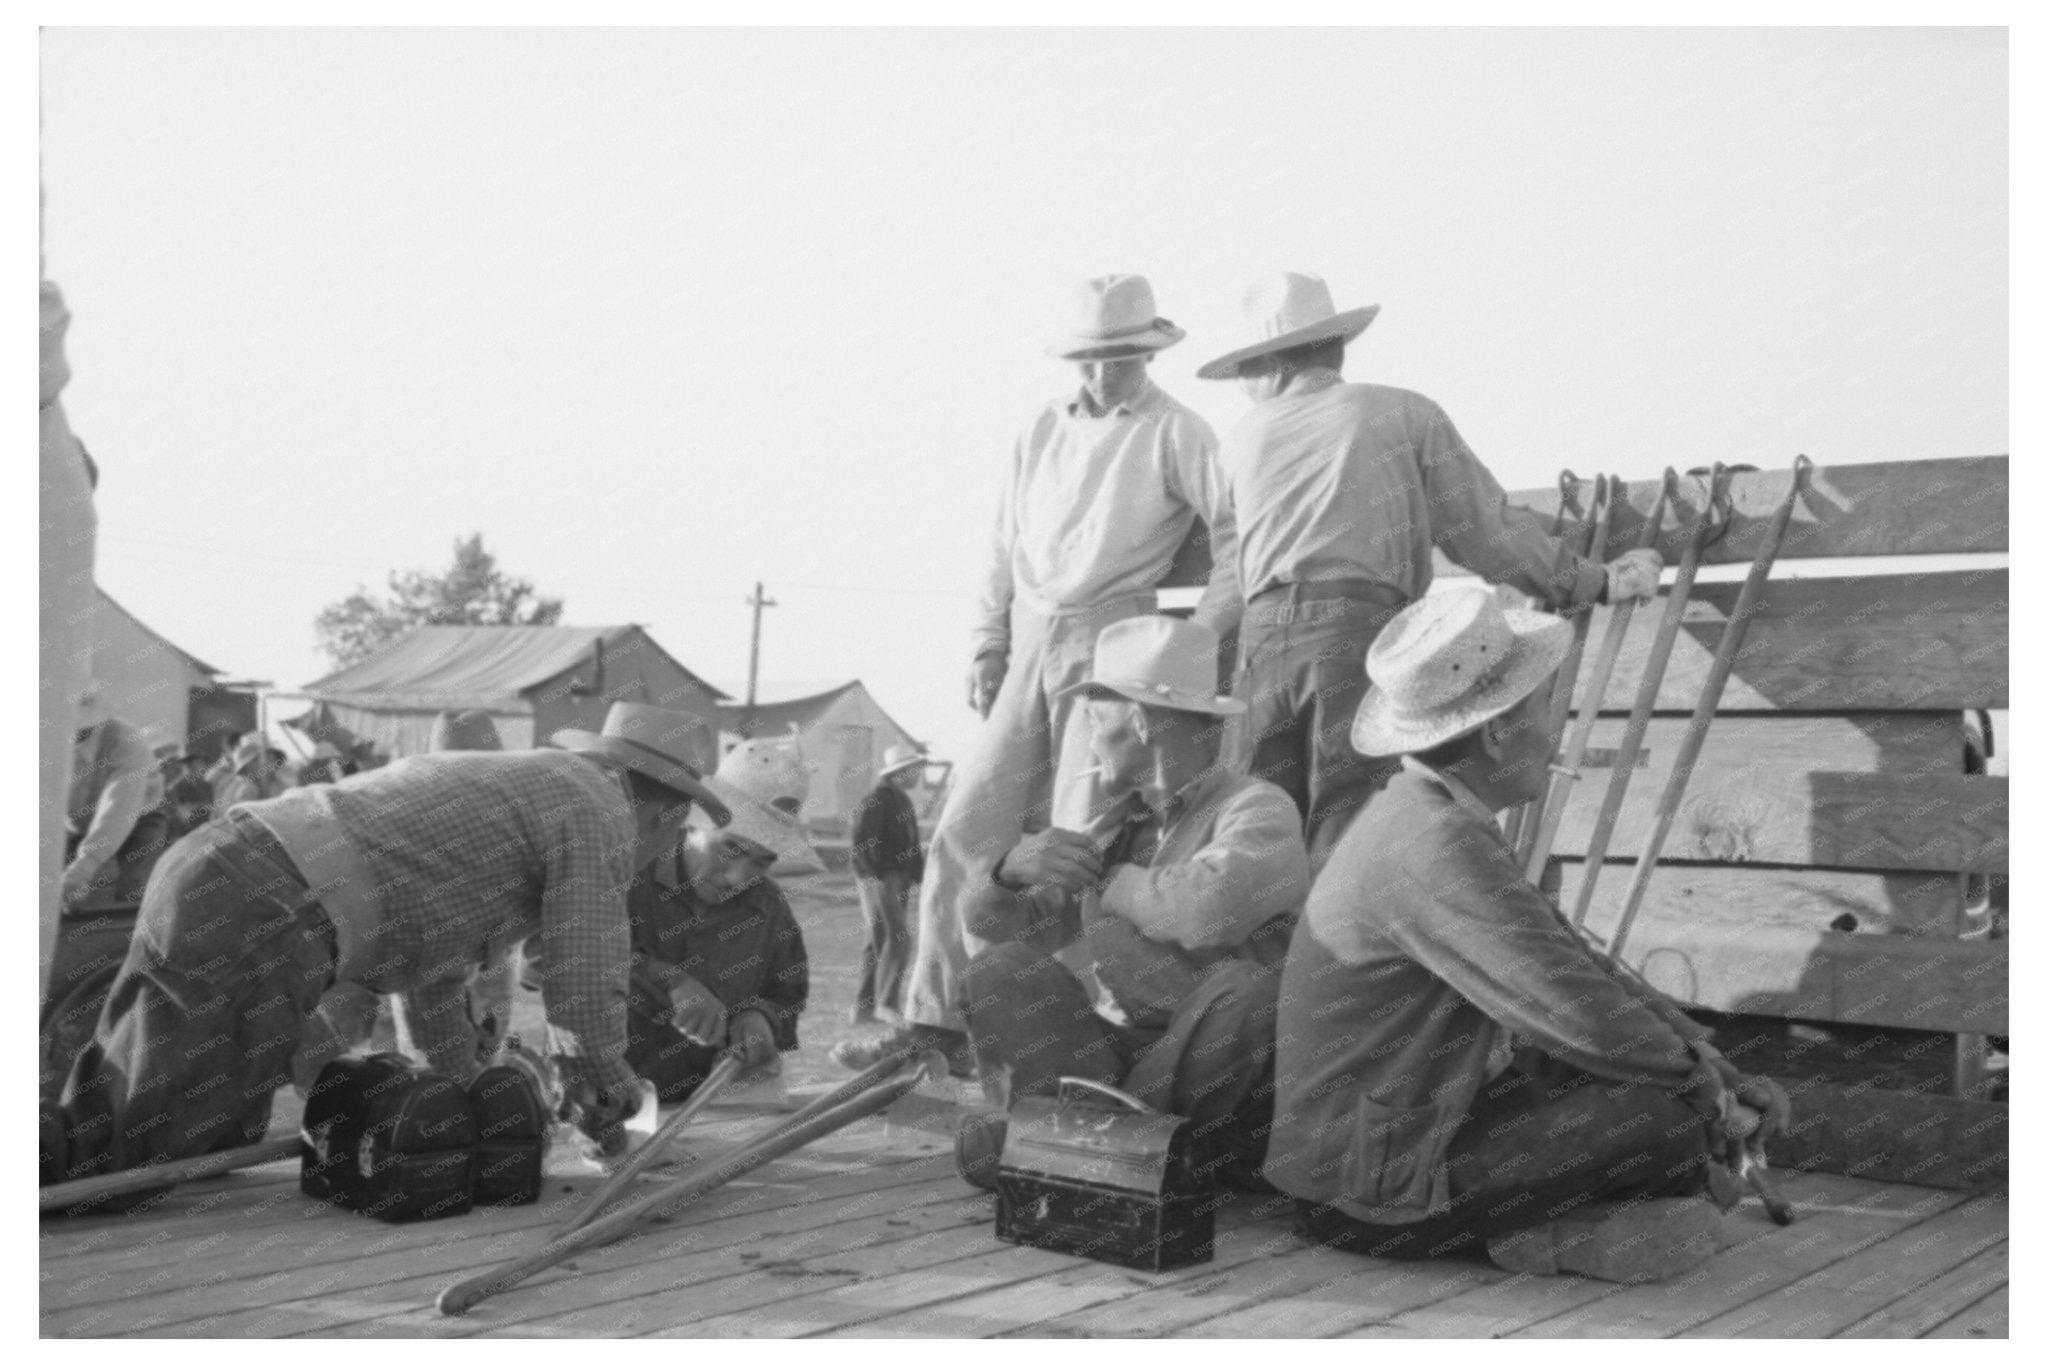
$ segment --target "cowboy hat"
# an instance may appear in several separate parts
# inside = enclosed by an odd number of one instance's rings
[[[1146,705],[1215,716],[1238,714],[1246,709],[1245,703],[1215,692],[1219,643],[1216,633],[1204,625],[1165,615],[1143,615],[1112,623],[1100,632],[1095,643],[1091,678],[1066,689],[1085,698],[1113,695]]]
[[[810,774],[793,742],[752,739],[741,742],[728,752],[706,784],[731,809],[731,819],[725,831],[764,847],[776,855],[778,872],[807,872],[823,870],[823,863],[804,833],[798,817],[809,792]]]
[[[1068,335],[1047,348],[1047,354],[1059,359],[1075,361],[1113,359],[1161,351],[1185,338],[1185,331],[1157,315],[1151,286],[1145,277],[1138,275],[1108,275],[1087,280],[1075,291],[1073,317]]]
[[[885,750],[882,765],[877,778],[886,778],[905,770],[926,765],[930,762],[926,755],[913,745],[900,744],[888,746]]]
[[[468,710],[463,712],[443,711],[436,716],[429,740],[429,752],[466,751],[499,751],[504,748],[490,713],[482,710]]]
[[[1351,341],[1367,328],[1380,310],[1377,304],[1337,312],[1327,285],[1321,277],[1295,272],[1281,272],[1255,282],[1245,293],[1244,308],[1251,340],[1200,367],[1195,373],[1201,379],[1227,379],[1235,377],[1244,361],[1283,350],[1330,340]]]
[[[688,760],[690,736],[708,728],[703,720],[691,713],[634,702],[614,702],[599,733],[573,728],[556,731],[548,742],[556,748],[606,757],[692,800],[691,818],[704,817],[721,826],[732,820],[729,809]]]
[[[1365,756],[1388,756],[1425,750],[1469,732],[1516,706],[1559,668],[1572,634],[1568,624],[1554,616],[1528,610],[1504,610],[1489,589],[1463,588],[1429,594],[1406,607],[1387,624],[1369,650],[1365,666],[1371,686],[1356,712],[1351,733],[1352,746]]]

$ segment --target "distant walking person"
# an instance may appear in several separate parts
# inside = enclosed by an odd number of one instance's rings
[[[867,932],[852,1019],[855,1024],[874,1022],[880,1014],[899,1021],[902,1015],[902,989],[912,946],[911,904],[924,874],[924,852],[916,814],[907,792],[920,781],[927,761],[912,745],[889,746],[876,784],[857,808],[851,827],[851,858]]]
[[[1663,561],[1653,549],[1632,550],[1606,566],[1583,558],[1527,511],[1509,506],[1504,492],[1436,403],[1414,391],[1342,380],[1345,347],[1373,322],[1378,304],[1337,312],[1325,282],[1317,276],[1285,272],[1259,280],[1245,294],[1249,341],[1198,369],[1201,379],[1237,379],[1256,405],[1226,436],[1220,456],[1235,520],[1243,610],[1236,695],[1250,705],[1226,750],[1227,761],[1288,791],[1303,815],[1312,862],[1320,869],[1352,817],[1397,765],[1362,757],[1348,743],[1352,720],[1369,686],[1363,662],[1375,638],[1396,613],[1431,587],[1433,547],[1487,579],[1510,584],[1556,608],[1655,595]]]
[[[1077,707],[1069,688],[1088,679],[1096,638],[1107,624],[1156,611],[1157,589],[1199,520],[1207,525],[1214,569],[1196,618],[1227,639],[1237,625],[1235,547],[1212,429],[1201,418],[1157,387],[1146,374],[1152,356],[1184,339],[1185,332],[1157,314],[1150,282],[1140,275],[1109,275],[1082,284],[1070,333],[1047,350],[1080,369],[1081,390],[1043,406],[1017,438],[1004,477],[985,568],[968,685],[969,702],[987,721],[938,820],[918,907],[918,938],[901,1030],[870,1042],[847,1040],[832,1053],[845,1066],[861,1068],[892,1052],[935,1046],[947,1050],[957,1072],[970,1075],[973,1064],[961,1011],[965,965],[980,945],[964,928],[962,905],[974,863],[1050,822],[1078,828],[1102,802],[1084,727],[1069,722]]]

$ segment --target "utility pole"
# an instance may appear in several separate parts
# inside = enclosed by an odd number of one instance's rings
[[[762,610],[778,604],[773,600],[766,597],[763,584],[757,580],[752,596],[747,601],[753,610],[752,629],[746,703],[749,712],[748,721],[751,730],[751,712],[756,703]]]

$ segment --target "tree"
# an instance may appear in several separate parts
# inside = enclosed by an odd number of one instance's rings
[[[537,596],[532,582],[503,574],[478,533],[455,541],[453,565],[439,574],[414,569],[388,575],[388,596],[376,597],[360,584],[350,596],[323,609],[314,622],[321,649],[341,668],[360,661],[419,625],[550,625],[558,623],[564,608],[562,599]]]

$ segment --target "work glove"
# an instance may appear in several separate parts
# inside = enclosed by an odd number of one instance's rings
[[[1664,562],[1660,552],[1647,547],[1628,551],[1604,565],[1607,579],[1603,600],[1611,606],[1632,599],[1648,599],[1656,595]]]
[[[673,1011],[672,1018],[677,1030],[693,1041],[708,1046],[717,1046],[726,1037],[727,1023],[722,1002],[705,986],[688,974],[677,975],[669,988]]]
[[[749,1070],[767,1066],[777,1057],[777,1049],[771,1026],[763,1014],[757,1010],[748,1009],[740,1012],[731,1022],[728,1043],[729,1050]]]
[[[1792,1117],[1789,1097],[1779,1084],[1767,1077],[1742,1075],[1727,1090],[1735,1102],[1729,1121],[1730,1135],[1746,1142],[1760,1143],[1788,1129]]]

